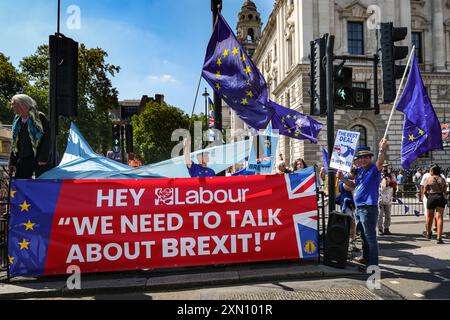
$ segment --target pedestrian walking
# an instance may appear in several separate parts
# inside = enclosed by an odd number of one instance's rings
[[[431,176],[427,178],[424,185],[425,189],[425,194],[427,198],[427,238],[431,240],[431,230],[435,214],[437,215],[437,244],[443,244],[442,235],[443,231],[443,227],[444,213],[447,203],[448,190],[448,186],[446,180],[441,177],[441,170],[439,166],[435,165],[430,170],[430,174]]]
[[[391,221],[391,214],[392,204],[394,193],[393,182],[391,177],[386,170],[383,174],[383,178],[380,187],[379,212],[378,227],[380,235],[391,235],[390,229]]]

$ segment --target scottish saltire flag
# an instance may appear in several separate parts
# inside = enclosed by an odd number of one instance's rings
[[[10,272],[12,277],[17,275],[26,276],[44,275],[46,261],[53,221],[53,212],[55,211],[62,184],[51,181],[34,181],[31,183],[27,180],[14,180],[11,189],[11,213],[9,229],[9,240],[8,257],[10,265]]]
[[[397,106],[397,110],[405,113],[405,118],[401,156],[402,168],[409,169],[411,165],[417,158],[426,153],[435,150],[443,150],[442,131],[441,126],[434,110],[430,99],[426,91],[421,75],[417,61],[416,56],[414,55],[408,80],[402,96]]]
[[[305,140],[310,140],[313,144],[317,144],[318,140],[318,136],[323,126],[323,125],[312,118],[294,110],[283,107],[271,101],[267,102],[275,111],[272,121],[272,128],[278,130],[280,134],[296,139]]]
[[[229,26],[221,15],[219,14],[216,25],[208,46],[203,68],[202,76],[209,84],[231,108],[235,111],[239,118],[251,127],[257,129],[265,129],[272,117],[274,111],[265,105],[268,100],[267,86],[264,78],[242,47]]]
[[[328,152],[324,146],[322,146],[322,155],[324,164],[324,168],[327,175],[329,174],[329,157]]]
[[[214,111],[215,109],[213,101],[209,98],[208,97],[209,108],[208,112],[209,128],[214,128],[215,123],[214,116],[215,118]]]

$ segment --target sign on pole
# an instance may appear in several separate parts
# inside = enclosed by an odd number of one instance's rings
[[[339,170],[350,173],[352,167],[354,158],[356,154],[356,151],[360,136],[361,133],[342,130],[339,130],[337,134],[336,140],[333,151],[330,167],[334,169]]]

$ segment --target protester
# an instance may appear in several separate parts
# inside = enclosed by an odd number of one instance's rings
[[[192,178],[205,177],[212,177],[216,175],[215,170],[208,168],[209,156],[209,152],[204,152],[197,155],[198,165],[192,161],[190,156],[191,152],[191,139],[187,137],[184,141],[184,156],[186,165],[188,169],[189,173]]]
[[[430,177],[428,177],[424,184],[425,191],[425,195],[427,198],[427,238],[431,240],[431,230],[435,214],[437,214],[437,244],[443,244],[442,236],[443,228],[444,213],[447,203],[448,187],[447,183],[445,179],[441,177],[441,170],[439,166],[435,165],[430,170]]]
[[[356,232],[355,209],[356,209],[352,193],[353,189],[346,185],[341,181],[339,183],[339,194],[336,199],[336,203],[340,206],[342,212],[351,217],[350,230],[349,241],[350,239],[350,248],[349,246],[350,251],[356,252],[361,251],[355,246],[356,236]],[[344,175],[345,178],[349,180],[354,180],[356,177],[357,167],[353,167],[350,173]]]
[[[15,170],[15,179],[31,179],[33,176],[38,177],[49,169],[51,143],[49,123],[44,114],[38,111],[36,103],[32,98],[26,95],[20,94],[14,96],[11,101],[11,107],[16,115],[13,122],[13,137],[9,164],[11,169]]]
[[[302,158],[298,158],[293,164],[292,167],[294,172],[300,170],[306,169],[307,168],[307,164],[305,162]]]
[[[379,155],[376,164],[372,163],[373,154],[370,148],[366,147],[358,149],[357,155],[359,159],[360,168],[356,171],[356,181],[354,182],[349,180],[344,177],[342,172],[338,172],[337,177],[348,186],[354,189],[354,199],[356,207],[356,218],[361,227],[361,235],[363,242],[363,256],[358,261],[368,266],[379,265],[379,252],[377,236],[376,232],[379,213],[378,203],[379,201],[379,187],[381,180],[381,172],[385,158],[386,149],[388,145],[388,141],[384,138],[379,145]]]
[[[277,165],[277,174],[289,174],[293,172],[291,170],[287,168],[286,163],[283,161],[281,162]]]
[[[383,172],[383,178],[380,187],[379,213],[378,225],[379,233],[381,235],[391,235],[390,229],[391,221],[391,213],[392,203],[394,192],[393,181],[391,176],[387,170]]]

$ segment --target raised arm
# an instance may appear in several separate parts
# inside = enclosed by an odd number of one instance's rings
[[[353,191],[356,187],[356,185],[354,181],[346,179],[343,174],[342,171],[338,171],[336,176],[337,178],[338,179],[344,183],[344,185],[348,187],[347,191]]]
[[[376,163],[376,165],[378,169],[378,171],[382,171],[385,160],[386,151],[388,146],[388,142],[386,139],[382,139],[380,142],[379,147],[379,152],[378,159]]]

